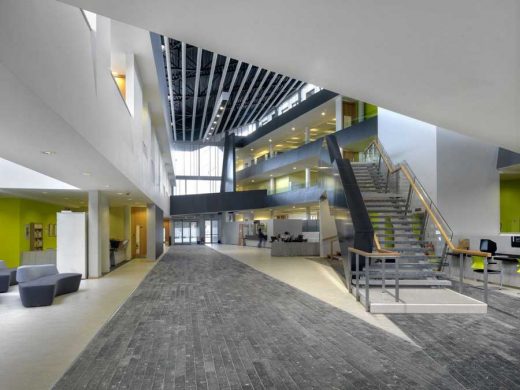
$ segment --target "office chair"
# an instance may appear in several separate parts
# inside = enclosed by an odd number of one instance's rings
[[[484,257],[480,256],[472,256],[472,263],[471,267],[474,272],[479,273],[484,273]],[[488,274],[500,274],[500,285],[499,289],[501,290],[503,285],[503,267],[501,266],[500,270],[493,269],[489,269],[489,266],[488,269]],[[496,262],[488,262],[488,266],[491,265],[495,265],[498,263]],[[519,270],[516,272],[520,273],[520,262],[519,265]]]

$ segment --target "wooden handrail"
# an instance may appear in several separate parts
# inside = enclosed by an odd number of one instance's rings
[[[455,247],[442,225],[419,189],[414,180],[411,173],[405,165],[399,164],[396,168],[393,164],[382,148],[378,140],[374,140],[368,145],[367,149],[373,144],[379,152],[381,157],[385,163],[389,172],[392,174],[400,170],[402,171],[414,191],[423,205],[426,211],[437,228],[445,240],[450,250],[454,253],[477,256],[488,257],[492,256],[490,253],[478,251],[477,250],[461,249]],[[375,235],[376,248],[379,242]]]
[[[355,253],[362,256],[372,258],[393,258],[398,257],[401,255],[399,253],[395,252],[368,252],[358,249],[351,247],[347,248],[351,253]]]

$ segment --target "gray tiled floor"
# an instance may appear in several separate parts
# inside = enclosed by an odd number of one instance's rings
[[[450,331],[465,329],[466,324],[487,323],[470,329],[478,336],[487,333],[488,321],[481,316],[458,318],[453,323],[448,317],[395,316],[425,349],[419,348],[228,257],[205,247],[196,246],[174,247],[151,272],[132,296],[98,334],[56,385],[58,389],[93,388],[149,389],[162,388],[191,389],[258,389],[267,388],[286,389],[376,389],[385,388],[408,389],[431,389],[494,388],[476,363],[479,356],[454,354],[454,348],[465,344],[460,340],[452,340]],[[503,355],[486,355],[495,371],[493,378],[501,377],[500,382],[505,388],[513,388],[515,383],[511,375],[511,354],[516,351],[502,345]],[[470,345],[468,351],[473,354],[477,349]],[[510,335],[517,326],[509,325]],[[442,344],[436,343],[434,338],[442,339]],[[509,366],[498,366],[505,361]]]

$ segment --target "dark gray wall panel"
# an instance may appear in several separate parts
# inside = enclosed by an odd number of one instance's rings
[[[171,215],[198,214],[203,213],[227,211],[251,209],[264,208],[267,194],[267,190],[252,190],[254,191],[232,192],[201,194],[194,195],[172,196],[170,199],[170,207]]]
[[[294,164],[312,157],[319,156],[325,138],[321,138],[317,140],[290,151],[281,154],[271,159],[265,160],[237,172],[237,179],[241,180],[267,172],[283,166]],[[340,147],[346,147],[350,144],[358,142],[373,136],[377,136],[378,127],[377,116],[339,131],[334,134]]]
[[[236,142],[236,147],[243,147],[275,130],[311,110],[337,96],[337,93],[324,89],[316,93],[297,105],[281,115],[274,118],[264,126],[261,127],[251,134],[247,136],[238,138]]]
[[[224,143],[224,148],[222,169],[221,184],[221,188],[220,192],[231,192],[235,191],[236,187],[235,162],[235,136],[233,133],[226,135]]]
[[[497,165],[497,169],[505,168],[509,166],[520,164],[520,154],[506,149],[500,148],[499,149],[498,154]]]

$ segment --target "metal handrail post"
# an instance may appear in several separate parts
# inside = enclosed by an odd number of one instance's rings
[[[487,305],[488,301],[488,259],[486,256],[484,259],[484,301]]]
[[[385,258],[383,258],[379,260],[382,260],[382,291],[383,293],[386,292],[385,277]]]
[[[356,300],[359,301],[360,301],[359,284],[359,254],[356,253],[356,292]]]
[[[464,255],[465,254],[461,253],[459,255],[459,293],[462,293],[463,286],[463,282],[464,264]]]
[[[399,302],[399,287],[400,289],[399,282],[399,257],[396,257],[395,260],[395,301],[398,302]]]
[[[370,257],[365,257],[365,306],[367,313],[369,310],[369,282],[370,262]]]

